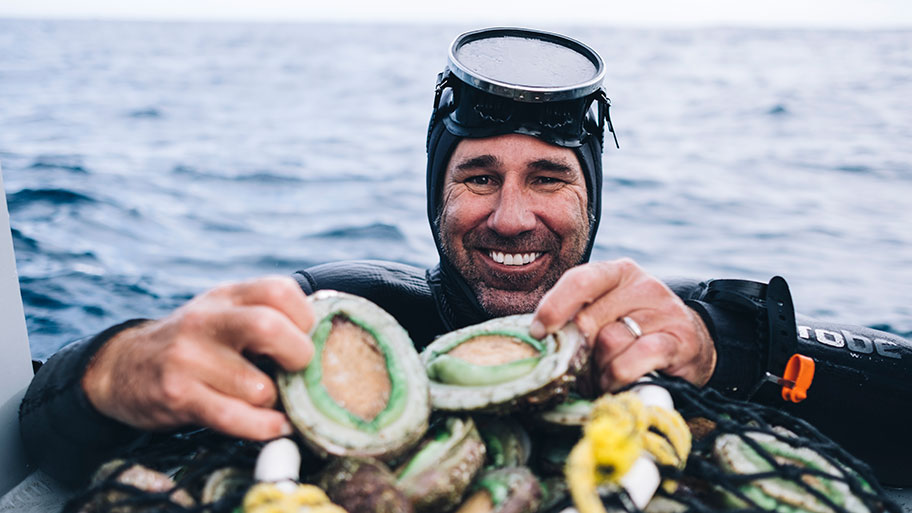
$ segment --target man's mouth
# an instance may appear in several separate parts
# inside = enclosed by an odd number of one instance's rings
[[[507,253],[491,250],[488,253],[489,257],[495,262],[501,264],[511,266],[520,266],[527,265],[532,263],[544,253],[539,252],[521,253]]]

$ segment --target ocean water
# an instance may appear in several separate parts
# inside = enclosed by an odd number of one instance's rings
[[[0,20],[0,156],[33,355],[44,359],[67,342],[131,317],[160,317],[199,292],[220,282],[294,270],[317,263],[348,258],[383,258],[429,267],[437,258],[424,212],[425,133],[436,74],[443,69],[448,42],[469,26],[424,26],[38,21]],[[788,278],[800,313],[912,335],[912,31],[757,30],[725,28],[683,30],[540,26],[577,37],[602,53],[608,68],[607,89],[622,149],[605,148],[604,215],[593,258],[631,257],[657,276]]]

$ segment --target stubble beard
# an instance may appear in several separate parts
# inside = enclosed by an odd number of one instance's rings
[[[480,305],[487,315],[495,317],[533,312],[546,292],[552,288],[565,271],[581,263],[587,242],[588,226],[571,237],[562,239],[556,234],[546,229],[522,234],[516,237],[503,237],[483,228],[472,230],[463,236],[462,247],[457,250],[450,242],[444,224],[440,224],[442,251],[473,291]],[[528,277],[517,273],[502,273],[488,269],[483,272],[472,260],[470,252],[479,247],[516,248],[533,248],[546,250],[552,260],[540,278],[530,281]]]

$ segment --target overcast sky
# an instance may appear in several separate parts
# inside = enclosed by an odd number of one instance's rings
[[[378,0],[178,0],[136,1],[132,0],[0,0],[0,17],[46,17],[85,18],[292,21],[335,21],[470,22],[517,24],[541,22],[649,26],[681,26],[726,25],[861,28],[912,27],[912,0],[707,0],[526,0],[516,1],[478,0],[460,0],[453,2],[422,0],[383,1]]]

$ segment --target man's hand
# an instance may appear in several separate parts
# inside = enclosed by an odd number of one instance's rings
[[[220,286],[196,297],[167,317],[123,331],[110,340],[99,350],[83,377],[82,385],[90,401],[101,413],[141,429],[163,429],[192,424],[210,427],[233,436],[263,440],[292,433],[286,416],[272,408],[278,396],[272,380],[241,353],[267,355],[287,370],[296,371],[306,367],[314,352],[308,333],[314,321],[310,302],[296,282],[289,277],[268,277],[250,281]]]
[[[574,320],[592,347],[595,368],[602,390],[617,389],[654,370],[681,377],[697,385],[704,385],[712,375],[716,360],[714,344],[701,318],[661,282],[646,273],[630,259],[584,264],[567,271],[542,299],[536,311],[531,335],[539,337],[557,330],[569,321]],[[641,327],[642,335],[637,338],[621,319],[626,316]]]

